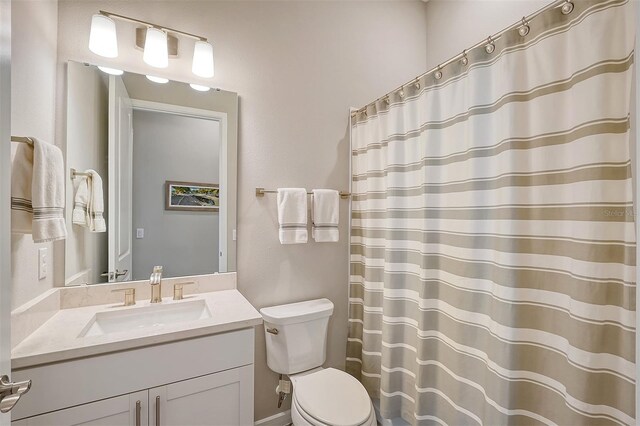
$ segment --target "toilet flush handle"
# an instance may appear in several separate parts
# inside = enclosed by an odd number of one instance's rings
[[[266,331],[271,334],[276,335],[278,335],[279,332],[277,328],[266,328]]]

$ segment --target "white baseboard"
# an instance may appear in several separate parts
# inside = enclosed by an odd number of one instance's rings
[[[255,426],[283,426],[291,424],[291,413],[289,409],[287,411],[279,413],[269,417],[265,418],[259,420],[254,423]]]

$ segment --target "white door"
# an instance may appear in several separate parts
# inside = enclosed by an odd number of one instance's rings
[[[11,297],[11,267],[10,238],[4,238],[10,234],[10,181],[11,175],[10,119],[10,38],[2,36],[0,43],[0,198],[0,234],[4,237],[0,238],[0,375],[10,375],[10,338],[11,330],[10,325]],[[0,5],[0,28],[10,28],[10,0],[1,0]],[[8,426],[10,421],[10,414],[0,414],[0,426]]]
[[[62,410],[13,422],[11,426],[148,426],[148,391],[143,391],[86,404]]]
[[[122,281],[127,281],[131,279],[132,264],[132,153],[133,131],[132,125],[133,115],[132,103],[122,79],[117,76],[109,76],[109,143],[108,212],[109,278],[109,282]]]
[[[9,426],[11,417],[9,411],[28,387],[26,382],[22,384],[14,384],[10,382],[11,368],[11,263],[10,230],[10,205],[11,145],[10,141],[11,133],[10,129],[11,117],[10,87],[11,79],[11,39],[5,29],[11,28],[11,2],[7,0],[0,0],[0,26],[3,30],[3,35],[0,39],[0,236],[0,300],[0,426]]]
[[[222,426],[253,425],[253,366],[246,366],[154,388],[149,390],[149,424],[160,426]]]

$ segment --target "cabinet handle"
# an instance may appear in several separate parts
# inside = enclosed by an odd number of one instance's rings
[[[156,396],[156,408],[155,406],[156,414],[156,426],[160,426],[160,396]]]
[[[137,401],[136,402],[136,406],[135,421],[135,425],[137,426],[141,426],[141,401],[139,400]]]

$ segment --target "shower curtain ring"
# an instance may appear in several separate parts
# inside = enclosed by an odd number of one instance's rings
[[[414,83],[415,88],[418,90],[421,88],[420,81],[419,83],[419,78],[416,78],[416,79]]]
[[[405,94],[403,89],[405,88],[403,87],[402,86],[398,92],[397,92],[400,98],[404,98]]]
[[[574,5],[570,0],[566,0],[564,4],[563,4],[561,8],[561,12],[563,15],[567,15],[571,13],[574,9]]]
[[[461,59],[460,58],[460,63],[464,66],[466,66],[468,64],[468,60],[466,52],[466,48],[464,51],[463,49],[462,55],[463,55]]]
[[[389,96],[386,96],[385,101],[386,104],[389,105],[390,105],[390,100]]]
[[[522,19],[522,27],[521,25],[518,29],[518,32],[520,36],[525,37],[530,31],[530,27],[527,22],[524,16]]]
[[[495,50],[495,45],[493,40],[491,36],[489,36],[487,40],[488,41],[486,45],[485,44],[485,49],[486,53],[490,54],[494,52]]]
[[[436,80],[440,80],[441,79],[443,75],[441,71],[441,67],[439,64],[436,71],[434,74],[434,76]]]

